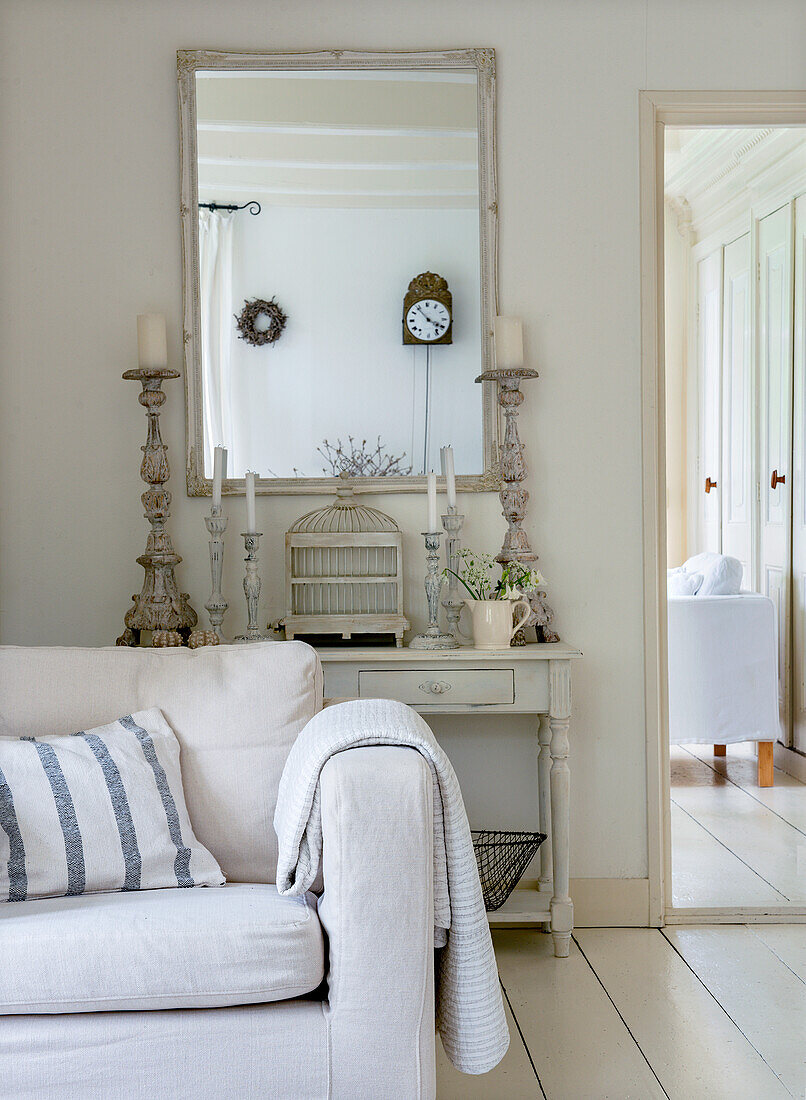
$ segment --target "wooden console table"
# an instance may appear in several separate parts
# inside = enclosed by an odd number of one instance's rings
[[[570,775],[568,762],[571,703],[571,661],[582,656],[580,651],[563,642],[526,645],[501,651],[478,650],[466,647],[448,651],[421,651],[404,648],[317,648],[324,668],[326,698],[389,698],[404,702],[423,714],[535,714],[539,745],[537,768],[538,784],[539,830],[549,836],[540,849],[540,874],[538,888],[516,889],[502,908],[488,915],[492,924],[540,924],[553,935],[555,956],[568,957],[573,923],[573,908],[569,892],[569,809]]]

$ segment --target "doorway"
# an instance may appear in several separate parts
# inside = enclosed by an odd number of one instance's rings
[[[642,272],[646,662],[651,900],[657,922],[806,919],[806,755],[801,755],[799,709],[806,711],[806,669],[799,626],[806,618],[798,577],[806,574],[806,554],[801,568],[798,500],[806,502],[802,457],[806,444],[795,409],[804,409],[806,271],[806,94],[642,93]]]

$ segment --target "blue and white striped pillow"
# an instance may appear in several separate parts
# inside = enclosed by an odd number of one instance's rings
[[[0,738],[0,900],[21,901],[32,898],[160,888],[224,885],[224,877],[214,857],[195,838],[185,803],[179,761],[179,743],[159,710],[155,708],[129,715],[107,725],[68,736]]]

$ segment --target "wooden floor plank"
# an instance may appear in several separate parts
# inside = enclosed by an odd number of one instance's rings
[[[806,984],[747,926],[667,928],[664,933],[747,1039],[764,1059],[792,1096],[803,1097],[806,1092]]]
[[[791,970],[806,984],[806,925],[778,925],[757,925],[749,926],[751,931]],[[803,1028],[806,1029],[806,1021]]]
[[[756,760],[749,745],[741,744],[729,747],[726,759],[710,757],[706,746],[687,746],[686,751],[695,756],[722,778],[740,787],[758,801],[806,834],[806,785],[779,769],[775,769],[773,788],[759,788],[757,783]]]
[[[554,959],[551,937],[535,931],[496,931],[495,941],[500,973],[549,1100],[663,1100],[664,1092],[592,970],[573,941],[569,959]],[[490,1090],[486,1095],[497,1100],[498,1094]]]
[[[674,760],[672,774],[672,800],[712,835],[792,903],[806,903],[806,836],[739,787],[720,776],[712,769],[690,754],[687,761]],[[744,904],[756,904],[747,900]]]
[[[510,1032],[510,1046],[502,1062],[488,1074],[477,1076],[460,1073],[450,1063],[438,1038],[437,1042],[437,1100],[491,1100],[492,1096],[500,1100],[542,1100],[543,1095],[509,1008],[505,1002],[505,1009]]]
[[[579,929],[574,935],[671,1100],[724,1100],[727,1096],[734,1100],[777,1100],[790,1094],[661,933],[652,929]]]
[[[674,907],[725,907],[751,905],[780,905],[786,902],[785,896],[764,881],[679,807],[673,804],[671,808],[672,850],[672,893]]]

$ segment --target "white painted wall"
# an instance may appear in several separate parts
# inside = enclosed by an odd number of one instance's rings
[[[277,344],[255,348],[238,339],[233,322],[232,359],[232,405],[235,436],[230,476],[241,477],[248,468],[266,476],[293,477],[295,468],[308,477],[322,476],[324,461],[317,451],[324,439],[383,441],[387,454],[404,455],[416,473],[423,473],[426,348],[402,344],[402,300],[412,277],[429,269],[446,277],[453,296],[453,344],[431,348],[431,430],[427,469],[440,469],[439,446],[453,443],[457,473],[482,472],[481,387],[474,382],[481,369],[481,332],[479,286],[479,219],[477,210],[278,208],[267,204],[259,216],[242,213],[236,218],[233,246],[233,304],[238,313],[245,299],[277,297],[289,320]]]
[[[471,44],[495,46],[499,70],[500,291],[502,311],[525,318],[528,357],[542,377],[529,385],[521,423],[531,462],[529,533],[541,559],[563,636],[581,646],[587,657],[576,672],[572,740],[574,877],[641,877],[647,872],[642,644],[638,157],[638,88],[799,88],[805,83],[801,0],[681,0],[540,0],[446,0],[384,5],[368,0],[234,0],[224,6],[216,0],[70,0],[5,1],[0,8],[0,141],[3,151],[0,420],[0,641],[96,645],[112,643],[142,574],[134,560],[145,540],[138,470],[145,420],[133,384],[120,382],[121,371],[136,364],[135,314],[151,309],[169,315],[171,361],[181,364],[178,142],[174,58],[176,48],[449,48]],[[536,759],[526,720],[489,724],[445,730],[476,824],[495,816],[535,821],[529,776]],[[198,610],[210,591],[203,499],[186,499],[182,485],[184,418],[179,382],[172,384],[163,423],[174,464],[172,533],[185,560],[179,572]],[[281,612],[282,532],[313,500],[260,498],[266,614]],[[408,615],[422,624],[421,497],[379,497],[405,528]],[[496,497],[465,497],[468,542],[496,550],[504,530]],[[241,553],[230,541],[224,579],[235,610],[230,629],[244,620],[238,596]],[[231,531],[238,531],[243,501],[231,502]]]
[[[665,375],[666,426],[667,566],[680,566],[687,557],[687,419],[686,415],[687,387],[688,282],[689,250],[687,240],[678,229],[678,220],[674,209],[667,203],[664,208]]]

